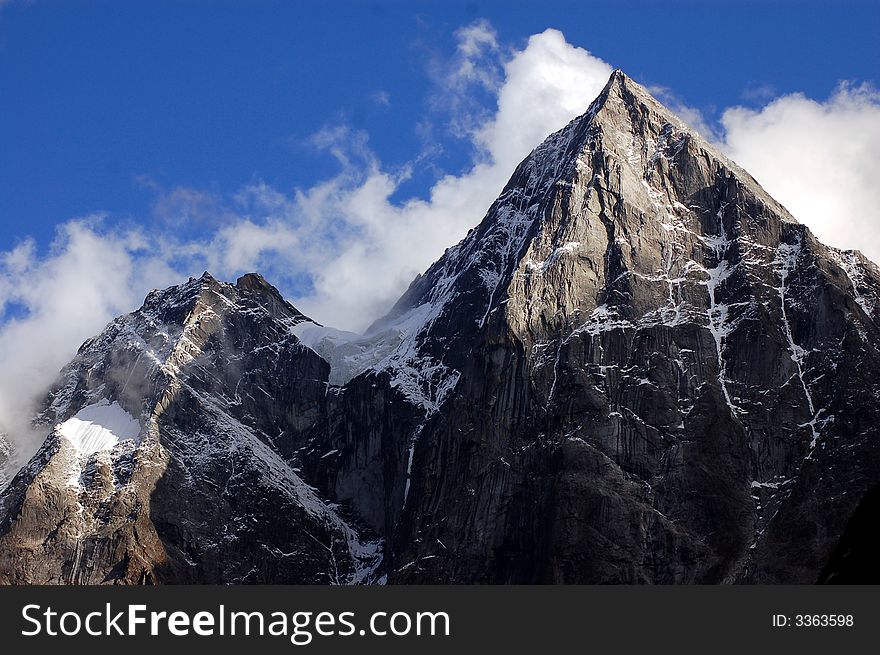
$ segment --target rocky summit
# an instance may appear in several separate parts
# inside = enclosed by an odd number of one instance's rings
[[[83,345],[49,392],[35,422],[48,436],[37,454],[7,483],[0,499],[0,583],[793,583],[878,581],[876,550],[880,479],[880,270],[857,252],[825,247],[747,174],[618,70],[585,114],[548,138],[521,163],[481,223],[414,282],[391,311],[361,336],[324,327],[299,312],[258,274],[227,284],[208,276],[148,296],[143,306]]]

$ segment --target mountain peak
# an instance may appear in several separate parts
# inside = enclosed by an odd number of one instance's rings
[[[235,287],[241,291],[248,291],[267,294],[279,299],[284,300],[277,288],[272,285],[261,275],[257,273],[247,273],[236,280]]]
[[[529,344],[540,338],[552,339],[589,315],[597,323],[627,320],[670,325],[678,321],[705,321],[706,306],[717,300],[704,294],[705,279],[721,267],[740,268],[731,258],[777,242],[781,231],[776,220],[790,225],[797,222],[749,175],[689,127],[645,88],[617,69],[585,113],[549,137],[519,164],[502,192],[479,225],[414,282],[386,317],[376,322],[376,326],[400,325],[404,338],[397,352],[380,364],[393,373],[396,384],[425,407],[437,408],[451,387],[459,366],[464,367],[478,333],[491,323],[510,324]],[[425,357],[431,347],[418,346],[434,341],[433,334],[443,334],[443,346]],[[675,298],[678,288],[691,291],[693,298]],[[713,334],[724,327],[711,323]]]
[[[630,122],[637,121],[640,127],[645,127],[651,123],[669,124],[679,131],[698,138],[697,133],[674,113],[654,97],[649,90],[628,76],[621,69],[616,69],[612,73],[603,89],[584,114],[578,119],[601,124],[616,116],[620,119],[629,114]],[[651,116],[654,120],[646,120]]]
[[[256,303],[276,313],[287,315],[301,316],[300,312],[285,300],[279,290],[258,273],[248,273],[238,278],[234,284],[218,280],[207,271],[197,278],[191,276],[187,282],[161,290],[153,290],[148,294],[140,311],[157,311],[173,323],[183,323],[190,312],[199,307],[214,306],[220,314],[235,306],[245,307]]]
[[[642,104],[650,105],[652,109],[657,109],[671,114],[660,102],[656,100],[646,88],[635,81],[620,69],[614,69],[605,85],[584,115],[590,117],[610,100],[620,100],[629,105]]]
[[[625,89],[630,89],[638,91],[643,95],[649,96],[648,92],[640,85],[635,82],[620,69],[615,69],[611,74],[603,90],[596,99],[608,94],[613,91],[620,93]]]
[[[721,151],[718,145],[706,139],[654,96],[650,91],[619,69],[615,69],[603,89],[584,114],[574,121],[585,126],[584,131],[600,131],[603,136],[601,143],[593,146],[615,156],[622,165],[633,168],[637,176],[650,176],[654,167],[660,163],[657,158],[662,152],[705,162],[710,168],[726,172],[736,178],[743,187],[787,222],[797,222],[787,209],[765,191],[751,175]]]

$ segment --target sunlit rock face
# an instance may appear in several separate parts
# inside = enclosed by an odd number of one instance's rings
[[[0,580],[9,582],[788,583],[865,579],[880,476],[880,270],[858,253],[826,248],[751,178],[623,74],[617,71],[585,114],[550,137],[523,161],[481,223],[414,282],[393,309],[363,336],[326,328],[299,313],[259,276],[249,274],[233,285],[205,277],[149,296],[141,309],[112,323],[65,368],[36,420],[50,437],[0,497]]]

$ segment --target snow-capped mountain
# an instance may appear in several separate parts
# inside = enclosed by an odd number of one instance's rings
[[[60,377],[38,419],[50,432],[45,444],[5,492],[0,509],[0,577],[8,582],[84,583],[201,582],[247,583],[277,581],[340,583],[371,581],[381,558],[381,542],[361,537],[340,512],[299,476],[295,452],[321,420],[329,366],[290,333],[304,318],[258,275],[247,275],[231,286],[207,276],[149,296],[140,310],[115,320],[100,336],[86,343]]]
[[[481,223],[414,282],[390,313],[361,336],[326,328],[299,313],[259,276],[249,274],[230,286],[207,276],[149,296],[141,310],[119,319],[83,347],[53,388],[38,419],[50,437],[0,497],[0,580],[16,582],[454,582],[671,583],[852,581],[864,571],[865,523],[875,519],[880,476],[880,270],[858,253],[824,247],[753,179],[618,70],[585,114],[551,136],[522,162]]]

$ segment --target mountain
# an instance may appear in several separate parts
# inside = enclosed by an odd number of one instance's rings
[[[327,328],[296,311],[261,277],[249,274],[230,286],[207,276],[149,296],[141,310],[115,321],[65,368],[36,420],[50,436],[0,498],[0,580],[15,582],[785,583],[873,580],[872,552],[880,489],[880,270],[858,253],[825,247],[749,176],[618,70],[585,114],[548,138],[521,163],[481,223],[417,279],[392,309],[362,336]]]
[[[293,453],[321,419],[329,366],[312,351],[302,346],[289,330],[304,318],[258,275],[245,275],[233,286],[207,276],[149,296],[141,309],[110,324],[100,336],[84,344],[50,393],[37,422],[50,428],[49,437],[28,465],[13,480],[0,501],[0,580],[16,583],[252,583],[263,582],[344,583],[367,581],[382,558],[379,539],[363,539],[332,504],[323,499],[298,474],[295,457],[285,458],[281,452]]]

